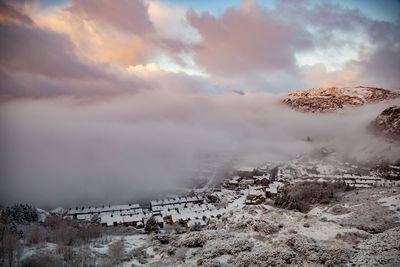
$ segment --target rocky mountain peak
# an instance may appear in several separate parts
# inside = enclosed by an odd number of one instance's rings
[[[316,88],[290,93],[282,102],[290,106],[295,110],[303,112],[322,113],[332,112],[343,109],[343,108],[353,106],[361,106],[365,104],[391,100],[399,96],[397,92],[375,87],[367,87],[359,86],[357,87],[346,87],[340,88],[336,87],[324,88]]]

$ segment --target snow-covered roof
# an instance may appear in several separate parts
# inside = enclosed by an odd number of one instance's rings
[[[138,214],[126,215],[115,214],[107,213],[103,213],[99,215],[99,216],[101,223],[101,224],[106,223],[108,227],[109,226],[113,226],[114,222],[118,223],[116,224],[127,223],[131,223],[135,222],[139,223],[143,221],[144,215],[143,213]],[[80,216],[82,215],[77,215]]]
[[[141,209],[140,208],[139,204],[129,204],[127,205],[110,205],[99,207],[92,207],[72,208],[67,211],[68,215],[81,214],[100,213],[104,212],[113,211],[126,211],[130,210]]]
[[[151,201],[151,206],[154,207],[154,206],[167,205],[192,202],[202,201],[203,199],[203,197],[198,195],[195,196],[191,197],[178,197],[167,199],[161,200],[157,200]]]
[[[264,191],[263,191],[259,189],[251,189],[248,191],[248,195],[253,195],[257,196],[260,195],[264,195]]]
[[[36,210],[38,214],[38,221],[40,222],[44,222],[46,220],[47,216],[51,216],[49,215],[51,214],[46,211],[42,209],[38,208],[36,208]]]
[[[50,213],[52,214],[56,214],[63,215],[66,211],[64,208],[60,207],[53,209]]]
[[[91,215],[89,214],[78,214],[77,217],[78,220],[85,220],[90,221],[91,217]]]

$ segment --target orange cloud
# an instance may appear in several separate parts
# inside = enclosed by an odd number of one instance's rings
[[[75,52],[78,56],[86,58],[99,63],[109,62],[121,65],[127,67],[127,66],[140,63],[150,52],[153,47],[151,43],[148,42],[140,36],[132,34],[127,34],[112,28],[105,28],[101,22],[88,19],[78,14],[72,13],[65,8],[39,10],[32,12],[32,16],[39,27],[50,29],[56,32],[68,35],[74,45]]]
[[[19,3],[4,1],[6,2],[0,2],[0,23],[5,23],[9,22],[17,24],[31,25],[34,23],[30,17],[25,14],[29,6],[27,5],[19,4]]]

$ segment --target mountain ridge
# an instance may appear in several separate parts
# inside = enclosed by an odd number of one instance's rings
[[[358,106],[392,100],[400,96],[398,92],[376,87],[360,86],[356,87],[344,87],[314,88],[290,93],[286,98],[282,99],[282,103],[286,104],[295,110],[302,112],[321,113],[328,113],[337,111],[347,107]]]

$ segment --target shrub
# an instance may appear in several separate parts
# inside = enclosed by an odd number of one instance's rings
[[[46,218],[44,225],[47,228],[49,232],[47,237],[47,241],[68,246],[85,244],[92,239],[102,237],[103,233],[103,228],[98,225],[94,225],[86,223],[80,223],[74,220],[67,219],[63,219],[62,217],[57,215],[53,215]]]
[[[237,238],[230,238],[226,239],[216,239],[208,241],[207,246],[205,246],[202,255],[202,259],[209,259],[217,257],[228,254],[229,255],[235,255],[243,251],[250,251],[253,246],[251,242],[245,239]]]
[[[190,248],[203,247],[203,246],[208,240],[221,239],[225,239],[230,237],[229,233],[210,230],[202,230],[204,231],[196,232],[191,232],[185,236],[178,240],[177,245],[181,247],[186,247]]]
[[[63,259],[68,262],[69,261],[71,261],[73,256],[73,247],[71,246],[66,246],[62,244],[58,244],[57,247],[57,253],[63,256]]]
[[[158,224],[154,216],[153,216],[151,217],[150,217],[147,221],[145,225],[145,231],[148,232],[154,232],[158,233],[160,229]]]
[[[167,234],[156,234],[152,239],[152,240],[156,240],[160,242],[162,244],[168,244],[174,240],[175,240],[174,236]]]
[[[34,225],[30,225],[25,231],[25,240],[26,244],[30,245],[39,243],[45,241],[48,235],[46,229],[42,226],[36,225],[38,224],[32,224]]]
[[[2,233],[2,238],[0,246],[1,250],[1,253],[3,260],[6,260],[8,266],[13,266],[16,261],[16,265],[19,265],[19,260],[21,256],[23,248],[16,235],[16,234],[8,229],[5,229]]]
[[[269,223],[263,222],[258,222],[253,225],[253,229],[254,231],[263,233],[267,235],[273,234],[279,232],[280,228],[277,226]]]
[[[38,214],[35,208],[29,205],[25,204],[17,204],[15,205],[3,208],[1,212],[1,216],[6,218],[2,218],[2,221],[8,221],[8,223],[12,223],[19,224],[34,222],[38,221]]]
[[[73,262],[72,266],[95,266],[96,259],[92,256],[92,252],[89,246],[88,245],[84,245],[79,249],[79,253],[77,255],[74,259],[74,264]]]
[[[324,243],[302,235],[296,235],[289,238],[286,242],[288,246],[299,254],[303,256],[307,261],[314,262],[318,264],[322,264],[326,266],[341,266],[348,261],[349,254],[350,250],[348,248],[341,246],[333,246],[330,244]]]
[[[341,240],[345,242],[349,243],[353,245],[358,244],[359,242],[368,238],[368,234],[367,234],[360,232],[345,232],[341,233],[338,233],[335,237],[336,239]]]
[[[200,223],[198,223],[194,224],[191,228],[190,226],[190,231],[201,231],[203,227]]]
[[[23,260],[21,266],[24,267],[34,267],[38,266],[43,267],[55,267],[62,266],[62,261],[61,259],[50,254],[38,254],[40,255],[35,255]]]
[[[328,204],[331,200],[336,198],[338,192],[345,192],[345,184],[342,182],[323,183],[315,182],[304,182],[302,183],[296,183],[295,185],[287,186],[279,193],[275,199],[275,205],[282,208],[289,209],[296,209],[302,212],[306,212],[310,209],[310,205],[319,203],[322,204]]]
[[[108,253],[112,262],[115,263],[119,263],[125,252],[124,246],[124,242],[123,240],[119,240],[114,242],[108,246]]]

